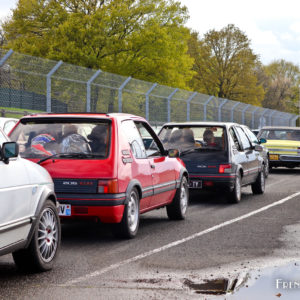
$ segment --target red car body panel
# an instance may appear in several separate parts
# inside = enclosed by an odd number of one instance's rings
[[[33,121],[36,118],[62,118],[66,119],[70,118],[99,119],[107,119],[111,121],[111,133],[109,153],[107,159],[74,159],[52,158],[41,163],[41,166],[45,167],[52,177],[55,183],[60,182],[71,184],[73,179],[77,185],[82,185],[82,189],[86,185],[95,184],[95,180],[117,179],[118,189],[114,194],[88,193],[79,193],[72,189],[72,186],[67,186],[66,191],[55,188],[58,200],[61,204],[71,204],[71,215],[64,218],[99,218],[101,222],[108,223],[118,223],[122,220],[124,209],[126,202],[126,192],[130,184],[137,182],[136,187],[140,194],[140,213],[169,204],[174,197],[182,176],[187,174],[184,164],[179,158],[171,158],[167,156],[157,156],[141,159],[136,159],[133,154],[127,138],[120,128],[122,121],[127,120],[137,121],[147,123],[143,118],[125,114],[41,114],[24,117]],[[39,159],[29,159],[36,162]],[[126,159],[132,160],[126,163]]]

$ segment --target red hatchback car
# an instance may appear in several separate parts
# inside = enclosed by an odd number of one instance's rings
[[[185,219],[188,202],[188,174],[183,162],[177,156],[178,152],[174,149],[166,151],[159,139],[145,119],[137,116],[126,114],[92,114],[74,113],[72,114],[41,114],[26,116],[21,119],[10,135],[11,140],[18,142],[21,156],[38,163],[47,169],[53,179],[58,200],[60,204],[60,215],[64,218],[97,218],[104,223],[115,223],[114,228],[115,233],[119,236],[130,238],[134,237],[138,231],[140,214],[161,207],[166,207],[169,219]],[[150,136],[154,139],[148,150],[144,143]]]

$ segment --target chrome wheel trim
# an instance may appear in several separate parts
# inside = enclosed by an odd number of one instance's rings
[[[239,201],[241,198],[241,188],[240,177],[238,176],[237,175],[236,180],[235,187],[237,200]]]
[[[42,260],[47,263],[51,261],[55,256],[58,244],[58,227],[57,220],[55,214],[51,208],[45,208],[42,213],[38,225],[38,239],[37,237],[39,255]]]
[[[138,225],[138,217],[139,213],[138,200],[137,196],[135,192],[131,192],[131,194],[128,203],[127,209],[128,225],[131,232],[134,232],[136,229]]]
[[[261,178],[261,188],[263,192],[265,189],[265,176],[263,171],[262,170],[260,174]]]
[[[185,184],[182,184],[180,190],[180,205],[181,213],[184,215],[186,212],[188,203],[187,188]]]

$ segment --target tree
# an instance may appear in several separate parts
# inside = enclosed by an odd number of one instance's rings
[[[189,37],[189,31],[184,26],[187,16],[186,8],[171,0],[19,0],[11,18],[3,23],[3,29],[7,43],[6,47],[22,53],[58,60],[78,65],[142,79],[183,88],[187,88],[187,82],[191,79],[193,74],[191,68],[193,61],[187,53],[187,41]]]
[[[263,67],[262,71],[265,75],[263,82],[266,90],[266,94],[263,103],[264,106],[273,109],[298,113],[297,105],[299,98],[299,94],[300,72],[299,67],[290,62],[288,62],[282,59],[274,61],[268,65]]]
[[[253,52],[250,47],[250,42],[246,35],[239,29],[233,25],[229,25],[219,31],[211,30],[205,34],[203,39],[200,40],[197,33],[192,33],[189,42],[189,53],[194,59],[194,64],[193,69],[196,73],[190,83],[191,87],[200,92],[216,96],[222,98],[226,98],[256,105],[260,105],[263,98],[264,92],[263,88],[258,82],[256,75],[256,69],[259,64],[258,58]]]

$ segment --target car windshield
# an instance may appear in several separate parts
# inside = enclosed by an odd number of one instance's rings
[[[225,136],[225,128],[218,126],[196,126],[165,126],[159,134],[159,136],[163,144],[166,149],[179,149],[182,154],[187,153],[185,154],[196,152],[200,153],[204,151],[223,151],[227,149],[227,144]]]
[[[52,156],[57,158],[62,157],[66,158],[74,156],[74,157],[83,159],[98,158],[105,158],[108,156],[110,141],[110,123],[106,121],[92,122],[85,122],[79,123],[76,121],[68,121],[67,120],[54,122],[48,121],[43,122],[39,121],[38,122],[32,121],[24,123],[19,123],[10,136],[11,140],[15,141],[19,144],[20,154],[23,158],[32,158],[43,159]]]
[[[267,130],[262,130],[259,137],[262,138],[269,140],[289,140],[300,141],[300,130],[286,129],[269,129]]]

